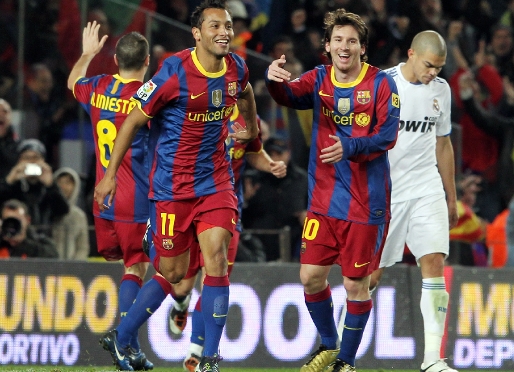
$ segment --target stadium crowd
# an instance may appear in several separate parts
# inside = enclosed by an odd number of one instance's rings
[[[323,15],[340,7],[360,15],[370,29],[368,55],[370,64],[385,69],[404,61],[413,36],[424,30],[435,30],[445,37],[448,47],[446,63],[440,74],[452,87],[452,120],[455,134],[452,138],[458,155],[459,224],[451,231],[452,245],[449,263],[501,267],[513,262],[508,256],[506,225],[514,225],[508,213],[514,191],[513,132],[508,123],[500,128],[492,115],[479,119],[470,113],[473,104],[482,112],[508,118],[514,109],[514,0],[455,1],[433,0],[324,0],[228,0],[233,17],[235,37],[231,49],[247,61],[260,117],[265,148],[289,165],[286,179],[277,179],[250,168],[244,173],[245,197],[243,225],[246,229],[277,230],[287,227],[291,233],[290,257],[297,261],[307,198],[305,174],[310,137],[310,113],[276,105],[265,90],[263,68],[284,53],[287,61],[285,68],[296,76],[320,64],[328,63],[321,41]],[[19,1],[1,0],[0,7],[0,187],[9,191],[19,182],[16,199],[25,203],[37,232],[54,238],[59,259],[81,259],[97,255],[95,240],[85,225],[92,225],[92,197],[95,173],[82,169],[61,169],[61,139],[76,128],[82,114],[72,94],[66,88],[66,79],[74,63],[80,55],[81,19],[79,1],[27,1],[24,26],[25,38],[19,41]],[[188,26],[191,11],[201,2],[193,0],[158,1],[141,0],[139,10],[121,9],[106,0],[89,0],[87,20],[95,20],[101,25],[100,36],[109,35],[106,45],[90,65],[87,76],[117,72],[112,58],[117,40],[128,31],[147,31],[145,11],[153,11]],[[176,27],[161,24],[152,26],[150,74],[154,73],[163,58],[193,44],[193,40],[175,37]],[[258,261],[280,260],[279,239],[266,234],[242,234],[240,259]],[[22,162],[40,164],[42,175],[28,175],[20,171],[15,175],[27,139],[38,140],[32,144],[44,158]],[[19,50],[23,50],[23,76],[19,76]],[[2,203],[14,198],[14,192],[2,194]],[[297,197],[294,202],[280,197],[281,193]],[[270,195],[274,192],[273,203],[264,203]],[[73,191],[64,191],[66,181]],[[91,246],[90,254],[83,253]],[[45,211],[47,203],[52,211]],[[91,158],[86,163],[95,165]]]

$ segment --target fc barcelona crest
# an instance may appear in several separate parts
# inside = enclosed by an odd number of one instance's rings
[[[166,239],[162,239],[162,245],[165,250],[169,250],[173,249],[174,245],[173,240],[169,238],[164,238]]]
[[[350,98],[339,98],[338,100],[337,107],[338,111],[343,115],[349,112],[350,108]]]
[[[357,91],[357,102],[361,104],[365,104],[369,103],[371,99],[371,95],[369,90],[365,90],[367,91]]]
[[[234,80],[234,82],[229,82],[228,85],[228,93],[230,96],[234,96],[236,94],[237,90],[237,84]]]
[[[222,91],[221,89],[217,89],[212,92],[212,102],[214,106],[218,107],[221,105],[222,101]]]

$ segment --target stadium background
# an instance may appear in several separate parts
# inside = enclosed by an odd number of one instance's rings
[[[98,344],[98,336],[117,324],[117,285],[123,268],[117,264],[77,263],[57,261],[23,261],[0,262],[0,365],[110,365],[110,359]],[[297,264],[270,264],[262,265],[240,264],[234,268],[230,315],[222,343],[222,351],[227,367],[296,367],[312,352],[317,343],[314,328],[303,305],[303,295],[299,284]],[[495,270],[479,268],[448,267],[446,276],[450,297],[450,304],[444,353],[457,369],[514,370],[514,271],[510,269]],[[419,357],[422,353],[423,338],[419,308],[419,271],[416,267],[398,266],[387,271],[381,286],[374,294],[375,307],[360,350],[358,364],[362,368],[419,368]],[[178,366],[186,349],[190,324],[182,337],[176,338],[169,333],[166,318],[171,302],[167,300],[141,331],[142,346],[156,366]],[[66,128],[60,146],[60,164],[86,172],[92,140],[89,123],[82,113],[82,119]],[[154,30],[171,28],[176,48],[190,46],[192,41],[189,27],[151,12],[145,12],[147,23],[146,35],[149,41]],[[123,30],[141,1],[103,0],[108,15],[117,14],[116,30]],[[270,61],[268,57],[248,50],[247,62],[253,77],[262,77]],[[344,300],[344,292],[339,284],[338,268],[334,268],[331,278],[337,315]],[[23,89],[17,89],[17,131],[23,136]],[[24,27],[19,27],[19,77],[23,84],[23,41],[31,36],[22,34]],[[80,21],[84,22],[88,1],[68,1],[67,5],[76,4]],[[274,111],[274,102],[264,93],[257,97],[259,106]],[[458,164],[461,145],[458,125],[454,125],[453,138]],[[26,22],[23,12],[28,0],[19,0],[19,26]]]

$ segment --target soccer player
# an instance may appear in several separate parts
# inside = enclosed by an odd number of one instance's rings
[[[112,149],[121,125],[135,105],[130,99],[141,85],[149,63],[149,46],[147,40],[139,33],[133,32],[123,36],[116,45],[115,63],[119,68],[119,75],[101,75],[88,78],[84,77],[91,60],[102,48],[108,36],[99,39],[98,33],[100,25],[95,22],[87,24],[83,32],[83,52],[70,73],[68,80],[68,87],[91,117],[95,142],[96,166],[96,183],[103,177],[110,161]],[[140,289],[150,261],[142,249],[142,238],[144,234],[149,211],[148,202],[148,171],[145,162],[149,131],[147,126],[142,126],[129,144],[130,150],[120,161],[119,182],[124,186],[117,195],[116,201],[107,209],[100,209],[94,202],[95,229],[99,253],[108,261],[123,259],[125,270],[119,289],[118,303],[121,319],[125,317]],[[123,370],[142,369],[153,369],[153,364],[147,360],[139,345],[136,333],[130,340],[130,351],[127,358],[121,361],[114,360],[117,367]]]
[[[241,229],[241,216],[243,205],[243,174],[247,164],[258,170],[271,173],[278,178],[286,177],[287,165],[282,161],[273,161],[264,149],[260,136],[247,144],[241,144],[233,140],[227,141],[227,155],[229,156],[234,174],[234,186],[238,201],[239,219],[228,249],[228,275],[230,276],[237,253]],[[190,266],[185,278],[174,288],[175,294],[175,302],[171,309],[169,323],[171,332],[175,334],[181,334],[187,323],[188,309],[191,291],[194,285],[197,273],[202,269],[202,275],[205,275],[202,257],[191,251]],[[205,327],[203,321],[200,296],[197,302],[192,317],[192,327],[191,342],[183,364],[185,370],[192,372],[200,362],[205,338]],[[230,123],[238,123],[244,126],[244,120],[236,106],[230,118]]]
[[[301,371],[341,371],[355,371],[355,358],[372,306],[369,290],[370,275],[378,266],[390,219],[390,196],[391,186],[389,166],[386,151],[394,146],[397,136],[400,111],[400,105],[395,83],[389,75],[367,63],[368,28],[359,16],[340,8],[325,15],[325,50],[333,65],[319,66],[303,74],[300,78],[290,81],[290,73],[283,69],[285,56],[273,61],[267,70],[266,81],[269,92],[278,104],[299,109],[314,109],[312,137],[308,169],[309,191],[308,210],[302,237],[300,278],[304,288],[306,306],[321,337],[321,346],[302,367]],[[331,293],[327,278],[333,263],[341,265],[344,286],[347,292],[347,310],[341,342],[338,349],[338,336],[333,314]]]
[[[166,279],[147,282],[148,290],[139,294],[129,312],[113,333],[113,345],[120,360],[125,358],[130,338],[171,291],[171,283],[178,283],[185,275],[189,265],[189,251],[196,237],[203,255],[206,273],[203,285],[202,306],[206,337],[202,359],[196,370],[203,372],[219,371],[219,343],[226,320],[229,300],[229,281],[227,273],[227,248],[237,222],[237,199],[234,192],[230,164],[226,156],[226,136],[245,144],[258,135],[255,101],[246,64],[240,57],[228,52],[234,34],[231,17],[223,0],[205,0],[195,9],[191,17],[192,33],[197,47],[184,50],[166,59],[157,73],[139,89],[133,98],[137,106],[129,115],[119,131],[105,176],[95,188],[95,199],[102,211],[110,207],[116,190],[116,172],[135,134],[151,118],[149,153],[150,158],[150,211],[151,235],[157,254],[153,262],[155,269]],[[233,125],[234,133],[229,134],[227,124],[236,104],[246,122],[246,129],[237,123]]]
[[[458,219],[454,167],[454,154],[450,139],[451,125],[450,115],[451,105],[450,87],[444,79],[437,77],[445,63],[447,51],[444,39],[436,31],[423,31],[415,36],[408,52],[408,61],[385,71],[396,81],[402,106],[397,146],[389,152],[393,188],[391,202],[392,218],[379,269],[372,276],[371,288],[376,287],[384,269],[401,260],[406,243],[421,268],[422,286],[420,306],[424,324],[425,340],[424,360],[421,366],[421,372],[456,372],[440,358],[441,346],[449,298],[443,274],[445,257],[449,254],[449,229],[456,225]]]

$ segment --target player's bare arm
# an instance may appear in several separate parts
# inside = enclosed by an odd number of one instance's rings
[[[446,196],[448,207],[450,229],[456,226],[458,220],[457,205],[456,203],[457,199],[455,181],[454,154],[450,136],[437,136],[436,151],[437,165],[442,181]]]
[[[343,156],[343,149],[340,138],[335,135],[329,135],[329,138],[323,143],[327,146],[321,150],[320,158],[323,163],[332,164],[337,162],[341,160]],[[330,143],[335,140],[335,143]]]
[[[273,161],[267,152],[263,149],[258,153],[246,153],[246,159],[251,166],[257,170],[267,172],[272,174],[278,178],[282,178],[286,176],[287,172],[287,168],[286,164],[282,161]]]
[[[110,207],[116,191],[116,173],[122,161],[125,154],[129,149],[138,130],[148,122],[148,118],[141,110],[137,109],[132,110],[123,123],[116,137],[115,145],[113,147],[109,163],[104,176],[95,188],[94,197],[95,201],[98,203],[100,211],[104,211]],[[104,204],[105,199],[109,194],[109,198],[107,204]]]
[[[248,83],[244,91],[240,93],[237,102],[238,108],[246,123],[246,128],[242,127],[240,124],[236,123],[232,126],[234,133],[229,134],[229,136],[240,143],[245,144],[256,138],[259,132],[256,117],[257,117],[257,113],[253,89],[250,83]]]
[[[104,35],[99,41],[98,34],[100,26],[96,21],[88,22],[86,27],[84,28],[83,33],[82,47],[83,51],[81,56],[74,66],[69,76],[67,84],[68,88],[72,90],[75,83],[78,78],[86,75],[87,69],[92,59],[99,53],[106,41],[108,36]]]
[[[285,55],[283,55],[278,59],[273,61],[268,68],[267,77],[269,80],[279,82],[289,81],[291,76],[290,72],[282,68],[286,62]]]

